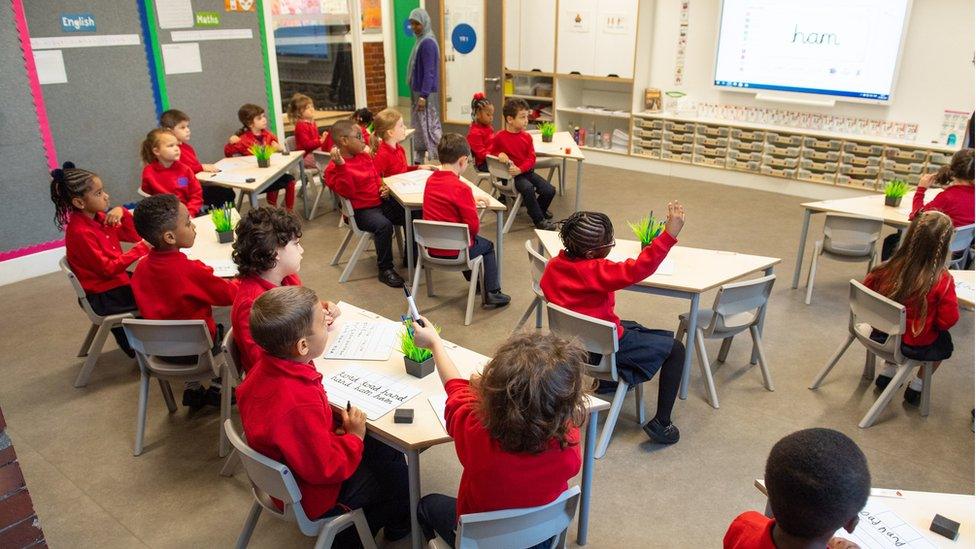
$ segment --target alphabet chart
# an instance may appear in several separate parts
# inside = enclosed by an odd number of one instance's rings
[[[395,345],[401,324],[393,322],[350,321],[343,324],[342,329],[322,358],[329,359],[373,360],[380,361],[388,360]]]
[[[323,379],[323,384],[331,403],[338,406],[344,406],[347,401],[364,411],[369,420],[374,421],[400,406],[421,392],[421,389],[410,384],[407,373],[397,377],[374,372],[364,366],[352,364]]]
[[[935,549],[937,546],[925,538],[917,529],[907,522],[886,506],[870,500],[859,514],[859,523],[852,534],[841,528],[835,535],[857,543],[863,549],[886,549],[893,548],[920,549]]]

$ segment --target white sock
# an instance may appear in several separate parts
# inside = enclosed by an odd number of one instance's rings
[[[909,388],[915,391],[921,392],[923,385],[922,380],[915,376],[910,383]]]
[[[886,362],[884,368],[880,374],[880,376],[891,378],[895,375],[896,371],[896,367],[892,364]]]

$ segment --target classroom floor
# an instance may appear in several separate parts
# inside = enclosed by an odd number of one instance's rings
[[[812,306],[803,305],[803,291],[789,289],[802,212],[801,198],[590,165],[585,169],[584,206],[610,213],[620,238],[630,238],[625,223],[654,210],[662,213],[668,199],[680,199],[687,207],[687,223],[679,241],[682,245],[782,257],[767,315],[765,345],[777,390],[764,391],[758,370],[748,367],[749,345],[737,339],[727,362],[715,373],[722,409],[710,408],[696,363],[688,399],[677,403],[673,420],[681,428],[681,442],[671,447],[652,446],[633,419],[633,402],[628,399],[605,459],[596,462],[589,547],[718,547],[730,520],[745,509],[763,510],[764,500],[751,483],[762,474],[767,451],[782,435],[812,426],[833,427],[851,436],[867,454],[875,486],[927,491],[974,493],[974,436],[969,427],[974,391],[973,314],[966,311],[953,331],[957,353],[935,374],[931,415],[924,419],[898,395],[876,426],[861,431],[856,424],[876,397],[873,385],[859,380],[864,353],[850,350],[819,391],[809,391],[806,386],[846,336],[848,279],[863,276],[865,265],[821,260]],[[0,288],[0,318],[6,318],[0,349],[0,402],[48,543],[53,547],[224,547],[233,545],[252,500],[242,471],[233,479],[217,476],[222,462],[217,456],[218,412],[214,409],[191,416],[183,408],[170,416],[155,385],[150,393],[146,453],[132,457],[138,377],[135,365],[110,343],[86,389],[71,387],[82,361],[74,356],[89,323],[76,306],[68,281],[58,273]],[[499,311],[476,310],[472,326],[462,326],[465,284],[460,276],[438,273],[437,298],[418,297],[421,311],[443,327],[444,337],[488,355],[509,333],[531,299],[523,242],[533,234],[523,213],[506,239],[503,289],[514,297],[511,307]],[[302,279],[324,298],[351,302],[391,318],[403,313],[402,294],[375,281],[375,262],[364,259],[348,284],[337,284],[340,268],[327,265],[341,235],[332,212],[306,225]],[[674,329],[687,301],[619,292],[617,309],[620,316],[654,327]],[[424,453],[421,460],[423,492],[455,492],[461,471],[451,446],[443,444]],[[313,546],[291,525],[266,517],[257,525],[251,547]],[[553,203],[557,219],[571,213],[574,169],[569,168],[567,194]],[[649,412],[653,415],[658,383],[653,379],[645,391]],[[821,230],[822,216],[814,218],[808,251]],[[494,237],[493,220],[484,231]],[[708,344],[713,358],[718,344]],[[701,301],[710,305],[713,293]]]

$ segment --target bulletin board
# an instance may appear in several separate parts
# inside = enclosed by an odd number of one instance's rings
[[[470,111],[470,101],[474,93],[485,90],[485,0],[443,0],[440,39],[444,89],[442,93],[442,117],[445,123],[469,124],[471,120]]]

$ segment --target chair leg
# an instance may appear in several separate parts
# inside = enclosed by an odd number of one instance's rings
[[[536,310],[535,314],[536,318],[536,329],[541,329],[543,322],[543,317],[544,301],[540,298],[537,297],[536,301],[537,303],[535,308]]]
[[[710,403],[713,408],[718,409],[719,403],[710,364],[708,360],[707,353],[704,342],[703,329],[696,329],[695,346],[703,376],[705,380]]]
[[[524,313],[515,327],[513,332],[519,331],[524,325],[527,321],[530,316],[538,310],[539,299],[537,295],[530,304]]]
[[[478,286],[481,276],[482,261],[478,261],[473,266],[469,285],[464,325],[469,326],[472,320],[474,304],[476,295],[476,289]],[[484,288],[483,290],[483,297],[484,295]]]
[[[521,194],[518,194],[513,203],[509,212],[503,229],[503,233],[507,233],[509,232],[520,207],[522,202],[522,198]]]
[[[595,459],[600,459],[604,457],[616,422],[618,418],[627,392],[628,386],[627,382],[618,381],[618,385],[602,431],[597,446],[595,454]]]
[[[224,370],[225,375],[222,377],[223,385],[221,392],[221,420],[219,428],[219,432],[218,453],[219,457],[224,457],[230,452],[230,443],[224,429],[224,425],[226,420],[231,418],[232,412],[232,404],[233,384],[230,380],[229,369],[225,367]]]
[[[758,361],[763,380],[764,387],[769,391],[774,391],[774,387],[772,377],[768,367],[761,335],[758,330],[758,326],[754,325],[750,327],[750,332],[752,336],[755,349],[758,351]],[[731,342],[731,338],[725,340]]]
[[[434,297],[433,278],[433,269],[428,268],[424,270],[425,272],[425,279],[427,295],[429,297]]]
[[[375,541],[370,530],[364,514],[360,513],[356,513],[353,519],[354,524],[364,549],[376,549]]]
[[[166,405],[170,413],[175,413],[177,410],[177,406],[175,400],[173,391],[170,382],[166,380],[157,378]]]
[[[406,256],[406,251],[404,245],[404,241],[403,236],[399,227],[394,225],[394,239],[396,243],[398,253],[402,254],[402,258]]]
[[[863,372],[862,377],[867,380],[873,380],[875,377],[876,355],[869,350],[866,350],[865,364]]]
[[[330,263],[331,266],[334,266],[338,264],[349,243],[353,237],[353,233],[350,229],[346,234],[343,240],[338,249],[334,255]]]
[[[76,357],[84,357],[88,355],[90,346],[95,335],[99,328],[100,325],[92,324],[89,329],[80,349]]]
[[[679,325],[675,333],[675,340],[680,341],[684,338],[687,331],[687,322],[679,318]]]
[[[892,380],[859,423],[858,426],[865,429],[871,427],[876,421],[897,391],[907,382],[909,378],[914,372],[914,362],[908,362],[900,366]]]
[[[98,328],[89,348],[86,359],[73,385],[77,388],[86,386],[99,357],[107,337],[110,331],[110,326],[103,322]]]
[[[920,404],[920,415],[924,417],[929,415],[930,408],[932,376],[932,362],[924,362],[921,367],[921,369],[923,376],[923,385]]]
[[[320,188],[316,193],[316,195],[309,213],[309,217],[308,220],[310,221],[314,219],[321,198],[324,193],[324,189]]]
[[[809,268],[806,291],[805,304],[809,305],[811,301],[813,288],[817,265],[821,250],[822,245],[822,241],[818,241],[815,245]]]
[[[243,549],[247,547],[252,534],[262,512],[262,506],[256,500],[252,505],[249,511],[242,530],[235,545],[236,549]]]
[[[818,388],[825,378],[847,350],[854,340],[854,336],[849,333],[847,339],[845,342],[836,352],[828,363],[814,379],[808,389],[814,390]]]
[[[370,233],[364,233],[353,252],[346,267],[343,271],[338,282],[345,283],[349,279],[364,249],[371,239]]]
[[[226,458],[219,474],[225,477],[232,477],[241,460],[240,456],[236,449],[233,449],[228,457]]]
[[[134,456],[139,456],[143,450],[143,446],[147,409],[147,405],[149,389],[149,376],[143,371],[141,375],[139,393],[136,431],[134,452]]]
[[[416,296],[419,286],[419,281],[420,275],[422,268],[422,260],[419,256],[416,261],[411,291],[411,295]]]
[[[726,362],[727,357],[731,347],[733,337],[724,338],[717,357],[717,361],[722,363]]]
[[[646,422],[646,413],[644,399],[643,383],[638,383],[635,388],[635,393],[636,415],[638,423],[642,425]]]

